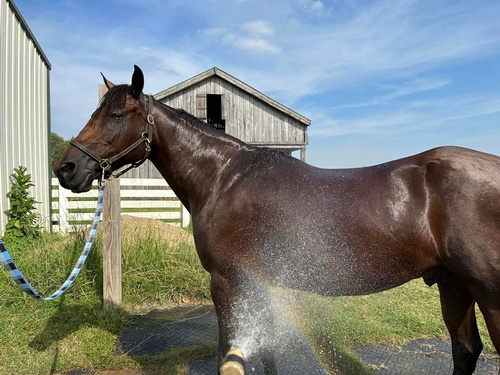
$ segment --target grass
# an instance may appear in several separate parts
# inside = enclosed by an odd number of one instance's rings
[[[438,295],[436,288],[429,288],[420,280],[415,280],[400,287],[384,292],[367,296],[347,297],[341,297],[333,300],[310,295],[302,295],[300,299],[301,306],[315,306],[306,310],[307,320],[313,323],[308,329],[315,338],[322,352],[327,353],[324,357],[325,361],[331,363],[332,367],[340,369],[343,374],[362,374],[369,373],[366,369],[360,368],[357,357],[352,354],[352,350],[357,347],[370,344],[386,344],[398,346],[416,338],[431,337],[446,338],[446,329],[441,317]]]
[[[82,368],[91,373],[104,373],[108,370],[140,371],[144,373],[181,375],[186,373],[190,359],[216,352],[214,345],[167,351],[158,356],[129,357],[116,351],[115,344],[119,335],[132,321],[131,311],[185,300],[196,301],[209,299],[209,276],[201,267],[193,246],[186,242],[172,243],[162,238],[161,233],[150,230],[142,230],[123,243],[123,307],[114,311],[102,310],[102,266],[101,243],[98,239],[80,276],[70,290],[57,301],[45,303],[37,302],[20,291],[4,271],[0,272],[0,336],[0,374],[60,374]],[[352,352],[352,348],[362,345],[379,343],[401,345],[412,339],[426,337],[448,337],[441,317],[437,287],[428,288],[420,279],[398,288],[374,295],[357,297],[327,298],[305,293],[296,293],[296,323],[324,358],[333,359],[331,366],[339,369],[344,374],[362,374],[367,372]],[[19,267],[39,291],[52,292],[60,285],[74,265],[86,239],[81,233],[63,237],[53,234],[46,234],[32,247],[20,249],[7,246]],[[479,321],[487,349],[493,348],[485,332],[484,323]]]
[[[131,358],[116,352],[115,343],[119,334],[130,324],[132,317],[130,311],[147,306],[155,306],[188,298],[194,300],[205,300],[209,298],[208,275],[202,268],[192,245],[184,242],[169,243],[158,234],[145,229],[140,237],[122,243],[123,259],[123,308],[113,311],[105,311],[102,307],[102,266],[101,239],[97,240],[81,273],[74,285],[58,300],[51,302],[38,302],[21,292],[5,272],[0,272],[0,313],[3,318],[0,322],[0,374],[58,374],[77,369],[83,369],[94,372],[110,369],[142,370],[150,373],[183,374],[191,357],[196,357],[207,351],[206,347],[190,349],[184,352],[182,358],[183,365],[173,365],[169,371],[161,370],[166,366],[158,361],[146,361],[143,357]],[[5,244],[18,266],[36,289],[47,295],[60,286],[74,265],[85,242],[85,234],[80,233],[64,237],[53,234],[44,234],[42,239],[28,248],[18,248]]]

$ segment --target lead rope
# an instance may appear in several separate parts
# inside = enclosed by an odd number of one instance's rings
[[[94,241],[98,225],[101,218],[104,196],[105,184],[102,179],[99,183],[99,194],[95,216],[87,241],[81,254],[72,272],[58,290],[48,297],[43,297],[41,293],[34,289],[14,263],[1,238],[0,239],[0,262],[17,285],[28,294],[36,300],[45,301],[54,300],[65,292],[72,284],[79,274],[86,260]]]

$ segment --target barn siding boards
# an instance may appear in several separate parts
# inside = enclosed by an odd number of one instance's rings
[[[268,144],[274,147],[282,145],[286,148],[294,148],[299,149],[307,144],[307,128],[310,124],[310,120],[277,102],[235,78],[217,68],[213,68],[155,95],[157,99],[173,107],[181,108],[202,119],[206,119],[206,94],[222,95],[222,115],[226,122],[226,133],[236,137],[250,144],[264,145]],[[195,108],[191,105],[195,101]]]
[[[35,185],[30,192],[35,199],[41,203],[36,206],[43,220],[43,224],[48,230],[50,226],[50,159],[49,155],[50,139],[49,82],[50,63],[14,3],[9,0],[0,0],[0,70],[0,138],[0,235],[3,235],[7,221],[4,211],[9,208],[9,201],[6,196],[11,187],[9,176],[17,166],[25,166]]]

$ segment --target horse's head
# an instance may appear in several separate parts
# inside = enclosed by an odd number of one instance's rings
[[[149,155],[153,121],[151,113],[153,99],[142,94],[144,82],[144,76],[139,67],[135,66],[131,85],[114,85],[103,76],[105,83],[109,90],[102,99],[98,107],[77,137],[73,140],[54,167],[54,171],[63,187],[76,192],[84,192],[90,190],[94,179],[100,178],[104,174],[108,177],[112,171],[128,164],[137,164],[145,160]]]

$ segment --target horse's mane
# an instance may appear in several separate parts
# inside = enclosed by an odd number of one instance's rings
[[[280,150],[264,147],[257,147],[249,145],[245,143],[245,146],[252,150],[252,168],[258,168],[268,164],[276,161],[281,158],[294,158]],[[169,107],[169,109],[174,110],[178,118],[183,118],[188,124],[195,125],[193,124],[204,126],[210,128],[212,127],[209,124],[181,108],[173,108]],[[220,134],[222,136],[230,136],[227,134],[222,132],[216,131],[216,134]],[[241,142],[241,140],[237,140]]]
[[[192,124],[194,123],[207,125],[204,121],[181,108],[174,108],[175,112],[177,112],[177,116],[182,118],[188,122],[188,123]]]
[[[174,108],[166,104],[159,101],[155,102],[166,109],[176,117],[183,120],[187,123],[191,125],[203,125],[207,126],[207,123],[183,109],[181,108]]]
[[[121,103],[126,94],[129,92],[130,86],[125,84],[120,84],[122,85],[117,85],[112,88],[104,95],[99,103],[99,107],[103,107],[109,105],[114,106],[121,105]]]

